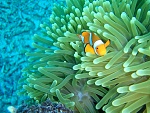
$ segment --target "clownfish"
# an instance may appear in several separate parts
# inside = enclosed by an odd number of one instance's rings
[[[78,35],[80,39],[81,39],[84,44],[84,51],[86,52],[90,52],[92,54],[96,54],[102,56],[104,56],[106,53],[106,47],[110,44],[110,40],[109,40],[105,43],[97,36],[93,33],[91,33],[84,31],[86,32],[84,32],[80,35]]]

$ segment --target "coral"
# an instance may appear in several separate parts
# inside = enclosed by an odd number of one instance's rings
[[[66,107],[82,113],[87,112],[97,112],[97,109],[102,109],[106,112],[116,113],[120,112],[124,113],[131,112],[136,112],[141,110],[145,106],[144,112],[150,112],[150,94],[149,90],[150,60],[150,13],[149,0],[109,0],[95,0],[97,1],[89,0],[76,0],[78,1],[70,0],[66,0],[66,5],[55,5],[50,19],[50,23],[45,23],[40,25],[43,29],[43,37],[35,34],[33,38],[34,41],[33,46],[37,48],[35,52],[27,53],[25,54],[29,57],[30,65],[24,69],[24,76],[25,84],[23,87],[29,96],[39,102],[41,102],[49,98],[53,101],[58,101],[65,105]],[[83,52],[83,45],[76,34],[80,34],[84,29],[95,33],[104,41],[110,39],[111,43],[107,50],[107,54],[102,57]]]
[[[28,65],[27,58],[24,54],[29,50],[33,51],[34,50],[31,45],[32,41],[31,36],[32,36],[34,32],[40,32],[41,29],[39,29],[39,23],[44,21],[48,19],[46,18],[51,14],[51,10],[52,6],[51,3],[54,3],[54,1],[54,0],[49,3],[49,2],[42,0],[35,0],[37,1],[29,0],[6,0],[4,1],[0,1],[0,101],[0,112],[3,113],[7,113],[7,107],[10,106],[16,106],[22,103],[26,98],[23,96],[21,97],[17,95],[17,93],[18,81],[22,74],[21,70]],[[45,6],[43,7],[41,6],[42,2]],[[59,0],[58,0],[55,3],[59,2]],[[40,5],[37,3],[41,3]]]

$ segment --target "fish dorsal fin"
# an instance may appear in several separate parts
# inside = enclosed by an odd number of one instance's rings
[[[90,33],[89,40],[90,45],[93,46],[94,46],[94,43],[98,40],[100,40],[100,38],[96,35],[94,33]]]
[[[98,40],[100,40],[100,38],[96,35],[93,33],[92,38],[93,44]]]

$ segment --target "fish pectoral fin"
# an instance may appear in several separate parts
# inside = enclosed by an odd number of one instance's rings
[[[88,42],[85,46],[84,52],[85,51],[86,52],[90,52],[91,54],[95,54],[94,49]]]
[[[110,40],[109,40],[104,44],[105,46],[106,48],[109,44],[110,46]]]

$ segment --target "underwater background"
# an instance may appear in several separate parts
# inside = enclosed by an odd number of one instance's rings
[[[18,81],[22,74],[21,70],[28,65],[27,58],[25,55],[26,50],[27,51],[32,51],[34,50],[32,46],[32,40],[33,34],[34,34],[40,31],[39,26],[40,24],[44,22],[48,22],[48,18],[50,17],[52,10],[53,4],[63,2],[63,0],[12,0],[0,0],[0,112],[3,113],[9,112],[7,110],[7,106],[12,106],[16,107],[24,102],[24,99],[27,97],[22,96],[18,96],[17,93]]]
[[[71,113],[96,113],[100,112],[113,113],[150,113],[150,53],[150,0],[65,0],[53,1],[49,0],[33,1],[34,0],[11,1],[0,1],[0,74],[0,107],[1,105],[0,111],[5,113],[9,112],[13,113],[41,111],[46,113],[48,111]],[[86,47],[80,38],[89,39],[89,45],[93,52],[84,51]],[[105,49],[104,54],[98,54],[103,50]],[[87,35],[83,35],[83,31]],[[27,103],[30,107],[26,106]]]

